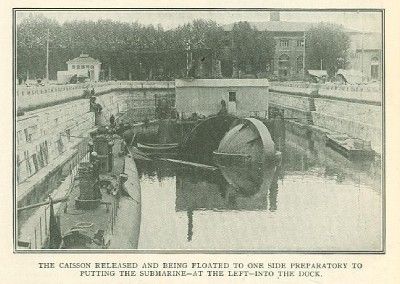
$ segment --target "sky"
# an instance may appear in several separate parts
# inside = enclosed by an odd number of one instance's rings
[[[256,22],[257,21],[269,21],[269,11],[171,11],[100,11],[86,10],[87,11],[36,11],[33,13],[40,13],[61,23],[76,20],[88,20],[109,19],[126,22],[138,22],[144,25],[148,25],[152,24],[155,26],[160,24],[166,29],[172,29],[199,18],[213,20],[222,25],[242,21]],[[381,14],[378,12],[356,12],[298,11],[282,11],[280,14],[280,21],[303,22],[331,22],[342,25],[347,28],[362,31],[381,32]],[[17,11],[17,23],[29,15],[33,11]]]

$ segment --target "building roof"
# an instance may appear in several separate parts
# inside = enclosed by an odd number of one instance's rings
[[[66,62],[68,64],[80,64],[84,65],[89,64],[100,64],[102,63],[98,60],[91,57],[87,54],[81,54],[79,57],[72,59]]]
[[[308,74],[310,74],[312,76],[319,77],[328,76],[328,74],[326,70],[307,70]]]
[[[311,23],[301,22],[297,22],[275,21],[266,21],[264,22],[249,22],[250,25],[255,28],[259,31],[285,32],[303,32],[307,30],[311,27]],[[225,31],[230,31],[233,29],[234,23],[222,26]]]
[[[362,76],[363,78],[362,72],[361,72],[357,70],[349,70],[339,69],[336,75],[338,75],[342,76],[347,83],[354,84],[358,84],[362,83],[363,79]]]
[[[176,88],[185,87],[268,87],[270,82],[266,79],[176,79],[175,84]]]
[[[266,21],[264,22],[249,22],[250,25],[255,28],[259,31],[284,32],[303,32],[308,30],[317,23],[305,22],[299,22],[277,21]],[[222,26],[225,31],[230,31],[233,29],[234,23]],[[358,33],[360,32],[355,30],[344,28],[344,31],[348,33]]]

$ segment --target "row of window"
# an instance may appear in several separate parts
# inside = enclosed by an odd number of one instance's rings
[[[72,65],[72,69],[94,69],[94,65]]]
[[[289,56],[285,54],[284,54],[280,56],[278,60],[279,72],[282,75],[287,75],[288,70],[290,69],[290,65]],[[298,73],[302,72],[304,63],[303,60],[303,56],[301,55],[296,58],[296,62],[295,71]]]
[[[285,66],[289,67],[290,63],[290,57],[286,54],[282,54],[278,59],[278,65],[281,66]],[[296,58],[296,65],[301,66],[303,66],[303,56],[301,55]]]
[[[280,39],[279,46],[282,47],[289,47],[290,43],[291,40],[287,39]],[[303,47],[304,45],[304,40],[302,39],[300,40],[296,40],[296,46],[299,47]]]

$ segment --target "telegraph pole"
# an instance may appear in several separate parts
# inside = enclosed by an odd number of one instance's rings
[[[363,18],[362,14],[360,14],[361,16],[361,75],[362,73],[361,79],[363,83],[364,71],[364,31],[363,22]]]
[[[49,27],[47,30],[47,36],[46,53],[46,80],[48,83],[49,79]]]
[[[361,79],[363,83],[364,71],[364,35],[363,18],[362,13],[359,12],[361,11],[357,11],[357,15],[360,17],[361,27],[361,56],[360,60],[361,60],[360,64],[361,70]]]
[[[303,52],[303,76],[307,75],[306,74],[305,65],[306,47],[306,39],[305,32],[303,32],[303,47],[304,45]]]
[[[189,39],[186,43],[186,51],[187,49],[186,58],[186,77],[189,77],[189,71],[190,67],[189,66],[190,60],[189,55],[190,57],[190,51],[191,47],[190,45],[190,41]]]

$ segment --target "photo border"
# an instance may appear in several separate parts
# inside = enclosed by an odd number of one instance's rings
[[[35,8],[21,7],[12,9],[12,99],[13,136],[12,143],[13,143],[12,158],[13,165],[12,170],[12,179],[13,237],[13,254],[42,254],[46,253],[57,254],[118,254],[122,253],[127,254],[233,254],[323,254],[386,254],[386,156],[386,131],[385,110],[386,106],[385,101],[385,84],[386,80],[385,73],[386,68],[385,59],[385,9],[365,8],[323,8],[319,9],[301,8]],[[16,210],[17,204],[16,189],[17,191],[16,176],[17,169],[16,160],[16,121],[17,117],[16,98],[16,75],[17,67],[16,62],[17,58],[16,47],[16,13],[20,11],[44,12],[49,11],[129,11],[193,11],[217,11],[254,12],[258,11],[263,12],[271,11],[290,12],[381,12],[381,46],[382,50],[381,57],[382,91],[381,116],[382,120],[381,129],[382,133],[381,178],[381,188],[382,226],[381,230],[382,234],[381,242],[382,250],[321,250],[228,250],[162,249],[114,249],[94,250],[87,249],[83,250],[71,249],[66,250],[58,249],[33,249],[25,250],[17,249],[17,214]]]

